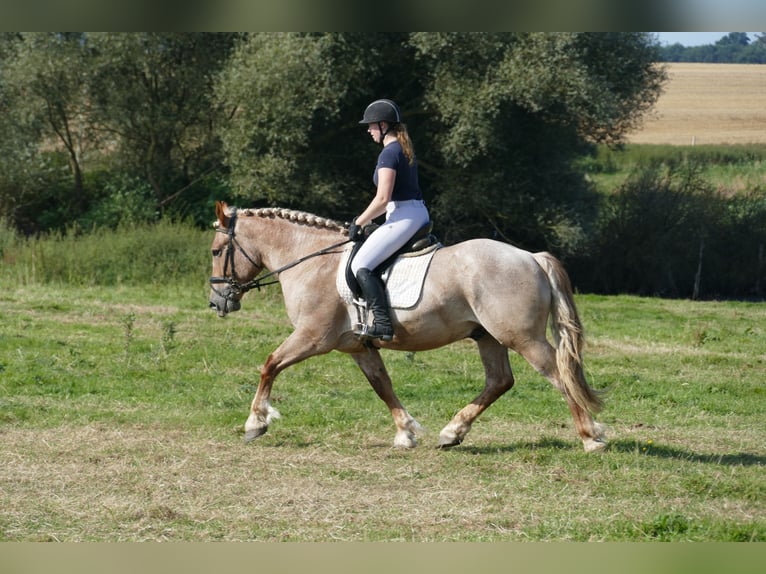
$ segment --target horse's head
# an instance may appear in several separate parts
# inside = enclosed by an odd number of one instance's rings
[[[216,205],[217,220],[214,225],[216,231],[211,248],[212,258],[212,273],[210,279],[211,289],[209,299],[209,306],[217,312],[220,317],[224,317],[227,313],[239,310],[241,306],[240,301],[241,297],[253,286],[252,281],[263,269],[258,260],[248,253],[237,238],[236,234],[237,222],[237,208],[229,209],[226,203],[218,201]]]

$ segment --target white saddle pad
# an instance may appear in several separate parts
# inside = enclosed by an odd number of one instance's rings
[[[383,274],[382,278],[386,286],[390,307],[400,309],[406,309],[414,307],[420,299],[424,280],[433,255],[442,245],[438,243],[421,251],[401,255],[395,261]],[[346,282],[345,273],[346,267],[351,250],[351,245],[345,249],[341,258],[336,277],[336,286],[339,294],[347,304],[351,304],[354,297]]]

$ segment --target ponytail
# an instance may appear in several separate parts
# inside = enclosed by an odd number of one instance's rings
[[[408,133],[406,125],[402,123],[397,123],[393,128],[396,137],[402,148],[404,154],[408,161],[409,165],[413,165],[415,156],[413,145]]]

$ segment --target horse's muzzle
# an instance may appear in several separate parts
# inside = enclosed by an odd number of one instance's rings
[[[209,307],[217,312],[219,317],[224,317],[231,312],[238,311],[241,307],[240,301],[239,301],[212,290],[209,299]]]

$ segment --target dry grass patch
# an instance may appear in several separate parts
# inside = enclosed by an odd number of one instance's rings
[[[766,143],[766,66],[740,64],[669,63],[667,67],[669,79],[664,92],[657,102],[652,116],[647,118],[641,130],[629,136],[628,142],[638,144],[672,144],[677,145]]]
[[[725,488],[735,474],[753,473],[754,468],[732,461],[715,461],[704,445],[715,447],[718,440],[714,431],[705,437],[674,429],[616,428],[622,438],[606,456],[590,456],[577,450],[567,425],[531,425],[494,420],[486,425],[478,425],[470,445],[446,452],[423,446],[410,452],[384,446],[377,436],[358,436],[354,445],[338,444],[333,436],[311,445],[293,446],[266,437],[257,445],[244,445],[235,437],[225,441],[198,433],[139,427],[112,428],[104,425],[62,428],[46,434],[30,429],[5,429],[2,434],[5,463],[0,470],[0,486],[6,495],[0,525],[5,540],[115,541],[184,540],[358,541],[363,540],[432,541],[446,540],[613,539],[609,526],[618,520],[630,537],[647,537],[640,530],[661,514],[682,515],[689,522],[716,520],[743,523],[766,520],[761,487],[754,483],[750,497],[743,500],[715,492],[717,480]],[[640,451],[647,431],[656,439],[647,451]],[[709,491],[701,501],[696,488]]]

